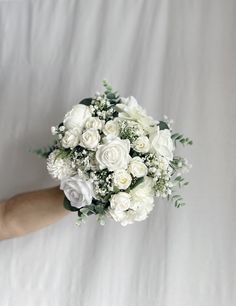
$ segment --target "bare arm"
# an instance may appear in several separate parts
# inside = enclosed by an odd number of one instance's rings
[[[64,194],[59,188],[59,186],[55,187],[46,189],[19,194],[7,200],[0,204],[0,240],[7,239],[23,235],[40,229],[51,224],[56,222],[65,216],[70,212],[64,208],[63,203]]]

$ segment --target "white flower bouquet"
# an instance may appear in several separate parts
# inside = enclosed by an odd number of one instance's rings
[[[60,189],[64,191],[65,197],[64,204],[65,208],[78,213],[78,224],[85,220],[88,216],[94,214],[98,216],[97,220],[103,225],[107,216],[124,226],[128,224],[146,219],[154,206],[154,197],[161,197],[173,201],[176,208],[184,205],[182,197],[175,193],[176,188],[187,184],[182,176],[190,167],[186,159],[175,155],[176,143],[187,144],[192,144],[191,140],[178,133],[172,133],[172,122],[166,118],[162,121],[157,121],[147,115],[144,109],[139,105],[134,97],[123,98],[118,95],[106,81],[104,81],[105,93],[98,93],[92,98],[86,98],[72,108],[65,116],[63,122],[56,126],[52,127],[51,131],[55,138],[54,144],[46,150],[39,149],[37,153],[47,158],[47,168],[51,176],[60,181]]]

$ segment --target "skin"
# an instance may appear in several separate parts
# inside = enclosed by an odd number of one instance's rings
[[[64,194],[57,185],[56,187],[49,188],[15,195],[11,198],[0,203],[0,240],[8,239],[24,235],[38,230],[58,221],[70,213],[69,211],[65,209],[63,205]]]

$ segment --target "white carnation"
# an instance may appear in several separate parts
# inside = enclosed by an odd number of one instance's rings
[[[64,125],[67,129],[71,129],[75,127],[83,128],[85,123],[87,120],[87,119],[91,117],[91,113],[89,107],[85,105],[81,104],[77,104],[65,115],[63,123]]]
[[[80,144],[80,145],[84,147],[92,150],[96,148],[98,146],[100,139],[100,135],[97,129],[91,128],[87,130],[81,135]]]
[[[131,203],[130,208],[131,208],[136,212],[135,221],[141,221],[147,218],[148,215],[153,208],[154,206],[154,196],[153,183],[153,179],[147,176],[144,178],[144,182],[140,183],[140,184],[130,191],[131,199]]]
[[[73,148],[77,146],[78,145],[81,133],[81,128],[77,127],[74,128],[69,130],[65,132],[65,134],[63,138],[62,139],[61,143],[64,148]]]
[[[92,201],[93,195],[93,186],[91,182],[87,180],[84,180],[79,174],[71,177],[65,178],[61,181],[60,189],[64,191],[66,198],[70,201],[71,205],[76,207],[78,208],[82,207],[86,205],[90,205]]]
[[[147,136],[141,136],[137,138],[133,143],[133,147],[135,151],[142,153],[146,153],[148,152],[150,148],[150,144],[149,139]]]
[[[126,189],[130,186],[132,179],[131,175],[124,169],[117,169],[113,174],[113,179],[114,185],[120,189]]]
[[[128,169],[129,171],[133,176],[138,178],[147,175],[148,171],[148,170],[142,159],[140,157],[136,156],[137,157],[132,158],[129,164]]]
[[[47,169],[49,173],[52,177],[60,180],[66,177],[68,177],[74,174],[75,173],[71,165],[71,163],[70,159],[65,158],[57,157],[60,152],[60,151],[56,149],[51,153],[50,154],[47,160]]]

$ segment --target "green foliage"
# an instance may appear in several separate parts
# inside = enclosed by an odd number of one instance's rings
[[[71,205],[70,201],[68,200],[66,196],[64,196],[64,201],[63,205],[64,203],[64,208],[71,211],[78,211],[78,208],[75,207]]]
[[[68,157],[74,153],[69,149],[63,149],[65,148],[61,149],[60,150],[57,155],[56,154],[55,160],[60,157],[61,158],[63,159]]]
[[[86,98],[82,100],[78,103],[88,106],[90,106],[92,101],[92,98]]]
[[[169,127],[166,122],[162,121],[159,121],[158,127],[159,125],[160,130],[169,129]]]
[[[187,183],[189,182],[185,181],[185,180],[182,176],[178,176],[176,177],[175,177],[174,181],[178,186],[180,188],[189,184]]]
[[[134,189],[136,187],[144,181],[144,177],[139,177],[141,178],[133,179],[132,181],[132,185],[131,183],[130,189]]]
[[[109,98],[110,103],[114,104],[118,103],[119,99],[119,95],[117,91],[114,91],[111,85],[112,84],[110,84],[105,80],[103,80],[103,85],[105,89],[104,93],[106,96],[108,100]]]
[[[176,194],[177,195],[168,196],[168,200],[169,200],[175,204],[173,205],[177,208],[184,207],[182,206],[186,205],[182,197],[181,196]]]
[[[177,142],[181,143],[183,145],[192,145],[193,143],[193,141],[189,138],[184,136],[184,135],[177,133],[176,133],[171,136],[171,137],[176,147]]]
[[[49,155],[55,148],[55,144],[52,145],[38,149],[33,149],[35,150],[30,149],[29,152],[34,153],[43,158],[47,159]]]
[[[103,225],[105,222],[104,218],[106,213],[107,207],[104,203],[95,204],[91,203],[93,204],[87,205],[79,209],[78,210],[78,214],[77,225],[81,225],[81,223],[85,223],[86,220],[88,216],[93,214],[98,216],[97,220],[98,218],[99,223]],[[98,203],[99,202],[95,200],[94,203]]]

